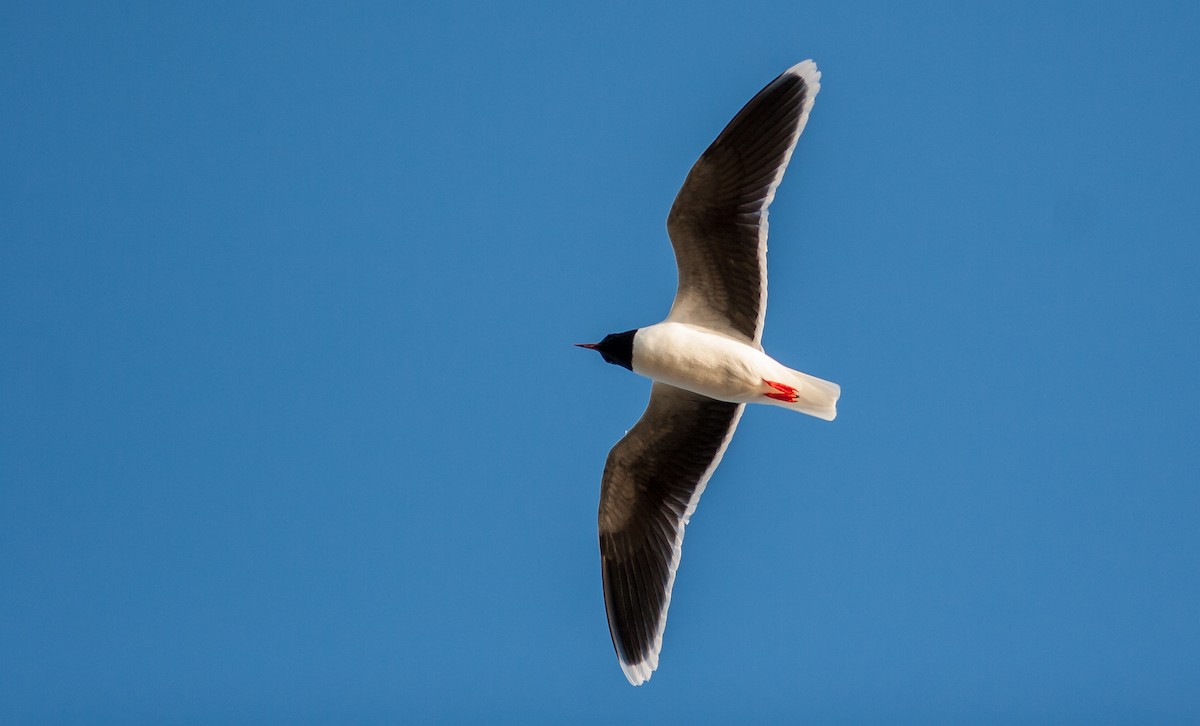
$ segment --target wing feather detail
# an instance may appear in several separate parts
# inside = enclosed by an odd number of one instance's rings
[[[677,293],[668,320],[701,325],[760,346],[767,299],[766,247],[768,232],[767,213],[820,87],[820,75],[811,59],[788,69],[750,100],[693,165],[670,211],[667,224],[677,261],[679,279]]]
[[[639,421],[611,451],[604,470],[598,520],[604,594],[610,632],[620,664],[631,684],[638,685],[648,679],[657,666],[674,579],[679,563],[684,529],[708,481],[722,457],[743,410],[743,405],[719,401],[661,383],[654,384],[648,407]]]

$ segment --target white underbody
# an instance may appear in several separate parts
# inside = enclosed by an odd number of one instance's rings
[[[786,367],[755,346],[697,325],[667,321],[638,330],[633,342],[632,370],[643,376],[712,398],[733,403],[764,403],[800,411],[827,420],[836,418],[836,403],[841,392],[838,385]],[[767,396],[778,391],[765,381],[773,381],[796,389],[797,401],[787,402]]]

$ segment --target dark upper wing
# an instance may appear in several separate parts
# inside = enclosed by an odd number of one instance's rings
[[[623,671],[634,686],[646,681],[657,666],[670,597],[681,550],[684,529],[712,472],[720,461],[740,417],[743,405],[718,401],[656,381],[646,411],[631,431],[611,450],[604,470],[599,513],[599,533],[605,602],[612,639]]]
[[[766,305],[767,278],[766,269],[767,212],[820,87],[820,75],[811,59],[789,69],[760,91],[731,121],[691,169],[669,213],[668,228],[678,264],[678,290],[668,320],[702,325],[759,345]]]

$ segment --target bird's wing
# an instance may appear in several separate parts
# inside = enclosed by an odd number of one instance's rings
[[[767,285],[766,257],[769,208],[820,87],[820,73],[810,59],[793,66],[765,87],[738,113],[692,167],[670,211],[667,224],[678,266],[678,289],[668,320],[701,325],[760,346],[766,307]]]
[[[640,420],[609,453],[603,476],[599,514],[599,534],[605,602],[611,635],[622,669],[631,683],[637,685],[648,679],[657,666],[667,614],[686,525],[710,477],[723,456],[743,410],[743,405],[719,401],[656,381],[647,408]]]

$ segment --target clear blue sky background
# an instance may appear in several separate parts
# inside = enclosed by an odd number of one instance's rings
[[[5,4],[0,19],[0,722],[15,723],[731,722],[735,719],[823,723],[1200,722],[1200,210],[1200,64],[1197,3],[615,3],[581,6],[550,3]],[[659,673],[640,690],[627,685],[612,654],[601,595],[594,517],[605,453],[641,413],[650,384],[569,345],[662,319],[675,289],[664,216],[690,164],[745,101],[784,68],[811,56],[824,71],[822,92],[772,211],[771,302],[764,342],[778,358],[844,386],[839,419],[831,424],[776,409],[751,409],[690,526]]]

